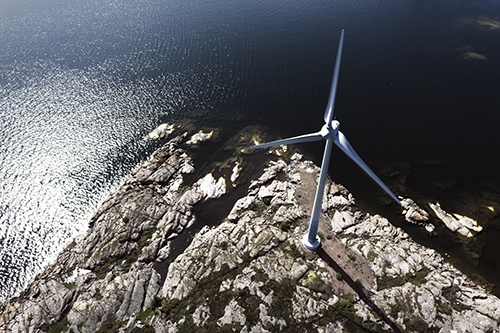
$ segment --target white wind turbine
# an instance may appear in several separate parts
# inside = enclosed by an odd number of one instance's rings
[[[391,191],[363,161],[349,143],[347,139],[339,129],[340,124],[337,120],[333,120],[335,98],[338,82],[344,34],[342,29],[338,50],[333,76],[331,88],[328,103],[324,115],[325,123],[319,132],[294,137],[261,144],[250,147],[253,148],[266,148],[280,145],[319,141],[323,139],[326,140],[326,144],[322,162],[318,185],[313,206],[313,210],[309,226],[308,233],[302,238],[302,242],[305,247],[312,251],[317,249],[320,244],[320,240],[317,234],[319,219],[322,203],[332,147],[334,143],[356,163],[385,191],[401,206],[401,202],[398,199]]]

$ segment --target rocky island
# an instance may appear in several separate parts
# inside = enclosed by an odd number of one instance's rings
[[[3,307],[0,319],[0,332],[500,332],[500,300],[446,262],[440,254],[413,241],[409,235],[383,217],[370,215],[356,208],[354,197],[341,185],[328,181],[320,224],[321,248],[315,252],[306,251],[299,242],[307,227],[319,168],[296,153],[287,160],[272,161],[241,193],[227,215],[211,224],[201,225],[203,220],[210,220],[210,215],[198,207],[212,203],[206,210],[217,211],[232,188],[244,186],[238,182],[242,164],[238,159],[227,161],[225,168],[191,179],[195,170],[192,159],[183,146],[189,140],[179,135],[166,143],[128,180],[102,204],[90,221],[87,234],[74,239],[58,257],[57,261],[45,269],[20,296],[11,300]],[[413,215],[418,219],[426,219],[417,210]]]

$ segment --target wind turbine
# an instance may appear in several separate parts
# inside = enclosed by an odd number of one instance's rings
[[[333,144],[335,144],[357,164],[386,192],[401,206],[402,204],[398,199],[391,191],[364,162],[354,150],[343,133],[339,131],[340,124],[337,120],[333,120],[335,99],[339,75],[341,58],[344,36],[344,29],[341,33],[330,93],[328,103],[324,115],[325,123],[319,132],[294,137],[270,142],[257,145],[250,147],[255,149],[262,148],[266,148],[280,145],[319,141],[323,139],[326,140],[326,144],[322,162],[320,174],[311,217],[308,232],[302,239],[303,246],[312,251],[316,250],[320,246],[320,241],[317,232],[325,185]]]

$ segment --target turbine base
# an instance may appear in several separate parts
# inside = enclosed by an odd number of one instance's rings
[[[321,242],[319,236],[316,235],[315,241],[311,243],[308,238],[308,234],[307,234],[303,236],[302,241],[303,246],[308,250],[313,251],[314,251],[320,246]]]

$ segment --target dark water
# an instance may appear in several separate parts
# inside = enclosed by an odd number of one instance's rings
[[[497,256],[500,242],[499,221],[495,214],[500,210],[499,147],[500,101],[500,1],[313,1],[244,1],[146,0],[138,1],[4,0],[0,5],[0,260],[0,299],[15,295],[59,251],[73,234],[86,231],[86,222],[96,207],[156,146],[143,137],[161,122],[182,119],[197,110],[205,110],[227,136],[250,124],[260,124],[269,129],[269,139],[317,131],[322,123],[340,30],[346,30],[336,114],[344,132],[363,159],[391,185],[383,170],[387,165],[407,175],[404,194],[422,201],[440,201],[445,209],[477,218],[487,229],[469,246],[482,254],[478,260],[466,257],[463,245],[443,229],[434,239],[394,218],[418,240],[443,252],[452,253],[450,260],[470,274],[479,273],[494,283],[500,284],[500,262]],[[369,211],[396,217],[396,207],[383,207],[372,199],[377,188],[340,153],[334,153],[330,176],[346,185]],[[306,145],[300,147],[303,153],[319,163],[322,146]],[[227,118],[242,120],[228,123]]]

